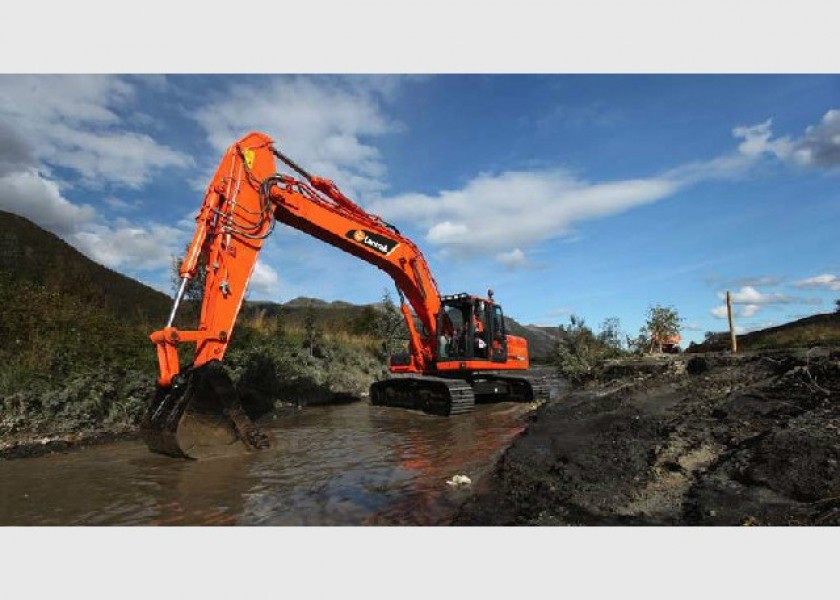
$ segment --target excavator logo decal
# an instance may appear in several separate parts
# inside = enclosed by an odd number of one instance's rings
[[[243,152],[245,162],[248,169],[252,168],[255,156],[255,151],[251,149],[248,149]]]
[[[346,237],[351,239],[376,251],[386,256],[395,250],[400,243],[393,240],[366,230],[354,230],[347,231]]]

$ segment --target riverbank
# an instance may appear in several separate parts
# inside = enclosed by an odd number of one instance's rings
[[[840,523],[840,350],[815,348],[810,350],[783,350],[738,354],[684,355],[607,363],[593,383],[545,403],[536,413],[528,429],[511,445],[492,473],[461,508],[453,523],[461,525],[827,525]]]

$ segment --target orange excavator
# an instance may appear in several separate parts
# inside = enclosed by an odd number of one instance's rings
[[[270,136],[252,132],[228,148],[210,184],[197,217],[195,233],[180,267],[181,284],[165,327],[150,336],[156,348],[159,370],[156,395],[140,427],[144,438],[151,450],[173,456],[197,458],[219,454],[234,446],[255,450],[269,446],[269,439],[246,415],[234,385],[221,366],[261,245],[279,221],[364,260],[387,273],[395,282],[409,335],[408,353],[391,358],[390,378],[371,384],[370,404],[415,409],[444,417],[471,411],[477,397],[528,402],[548,394],[548,383],[530,373],[527,340],[506,333],[502,309],[489,289],[487,298],[466,294],[441,295],[421,250],[394,226],[369,213],[345,196],[332,181],[310,174],[278,150]],[[200,264],[207,270],[198,329],[186,332],[172,325],[189,280],[196,276]],[[182,342],[196,344],[191,364],[181,369],[177,347]],[[278,173],[275,158],[279,160],[296,175]]]

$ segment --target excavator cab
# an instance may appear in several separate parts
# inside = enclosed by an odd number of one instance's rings
[[[438,325],[439,334],[436,358],[438,362],[465,361],[480,361],[503,362],[507,361],[507,342],[501,306],[489,300],[462,293],[441,297],[441,306]]]

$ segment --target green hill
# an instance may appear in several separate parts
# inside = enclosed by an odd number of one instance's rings
[[[47,287],[90,301],[130,322],[162,322],[167,316],[171,301],[166,295],[146,285],[94,262],[55,235],[39,227],[25,218],[0,210],[0,272],[17,282]]]
[[[840,311],[835,313],[817,314],[777,326],[751,332],[737,336],[738,350],[755,350],[823,346],[840,346]],[[703,343],[690,346],[688,352],[724,351],[730,348],[729,332],[718,332],[707,335],[707,339]]]

